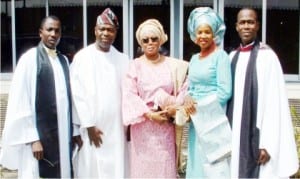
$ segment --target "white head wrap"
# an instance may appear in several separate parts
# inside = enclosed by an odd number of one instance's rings
[[[149,19],[140,24],[136,32],[136,38],[140,46],[142,45],[142,39],[147,35],[152,34],[158,37],[160,41],[160,45],[164,44],[168,39],[168,37],[165,33],[163,27],[159,21],[155,19]]]

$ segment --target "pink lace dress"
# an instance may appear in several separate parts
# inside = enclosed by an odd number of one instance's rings
[[[131,64],[123,84],[123,120],[125,125],[131,125],[130,163],[130,177],[135,178],[176,178],[176,164],[175,160],[176,156],[175,149],[175,127],[173,123],[169,123],[159,124],[143,117],[143,114],[149,112],[159,91],[162,90],[171,95],[173,91],[173,85],[171,77],[171,71],[167,60],[165,60],[159,64],[151,65],[140,59],[135,59]],[[168,99],[168,103],[176,103],[176,99]]]

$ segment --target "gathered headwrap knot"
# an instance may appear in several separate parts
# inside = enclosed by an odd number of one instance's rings
[[[158,37],[160,41],[160,45],[164,44],[168,39],[167,33],[166,35],[163,28],[163,27],[159,21],[155,19],[149,19],[140,24],[136,32],[136,38],[140,46],[142,46],[142,38],[146,35],[152,34]]]
[[[117,29],[119,26],[119,25],[117,17],[110,8],[106,8],[97,18],[96,24],[98,25],[105,24],[109,24],[115,26]]]
[[[224,37],[225,32],[226,28],[223,20],[209,7],[198,7],[193,10],[190,14],[189,18],[188,19],[187,29],[189,33],[190,37],[193,42],[195,42],[196,38],[196,31],[199,26],[203,24],[206,24],[210,26],[213,32],[214,36],[214,41],[216,45],[220,45]]]

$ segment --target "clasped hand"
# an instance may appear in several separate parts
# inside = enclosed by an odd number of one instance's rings
[[[148,119],[149,117],[149,119],[159,123],[161,124],[167,121],[168,121],[167,112],[168,111],[164,110],[162,111],[150,112]]]
[[[167,122],[168,122],[171,117],[175,115],[176,111],[176,107],[174,106],[167,106],[169,107],[165,107],[163,110],[159,111],[156,111],[147,113],[146,117],[149,118],[149,119],[159,123],[160,124]]]

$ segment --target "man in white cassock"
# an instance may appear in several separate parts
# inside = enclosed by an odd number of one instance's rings
[[[232,126],[232,144],[231,177],[234,178],[287,178],[297,172],[298,168],[298,159],[293,129],[286,93],[283,73],[277,56],[271,48],[257,40],[257,33],[259,29],[259,23],[257,19],[257,14],[253,9],[247,8],[240,10],[237,16],[236,29],[241,39],[241,46],[230,54],[232,61],[233,85],[233,97],[229,103],[227,114]]]
[[[73,97],[74,111],[74,117],[80,125],[80,130],[83,141],[83,145],[74,162],[75,168],[75,176],[81,178],[124,178],[125,156],[125,132],[121,117],[121,80],[129,64],[129,57],[122,53],[112,46],[116,36],[119,25],[116,15],[107,7],[98,17],[94,30],[96,42],[90,45],[76,53],[73,61],[70,67],[71,85]]]
[[[20,58],[12,80],[9,96],[6,118],[2,138],[2,147],[0,157],[0,163],[5,167],[9,169],[18,169],[18,178],[69,178],[73,175],[71,162],[73,126],[71,112],[71,95],[70,91],[68,62],[66,57],[55,51],[56,47],[59,42],[61,35],[61,24],[59,19],[55,16],[48,16],[42,20],[39,32],[41,40],[38,46],[30,49],[25,53]],[[80,143],[80,136],[75,137]]]

